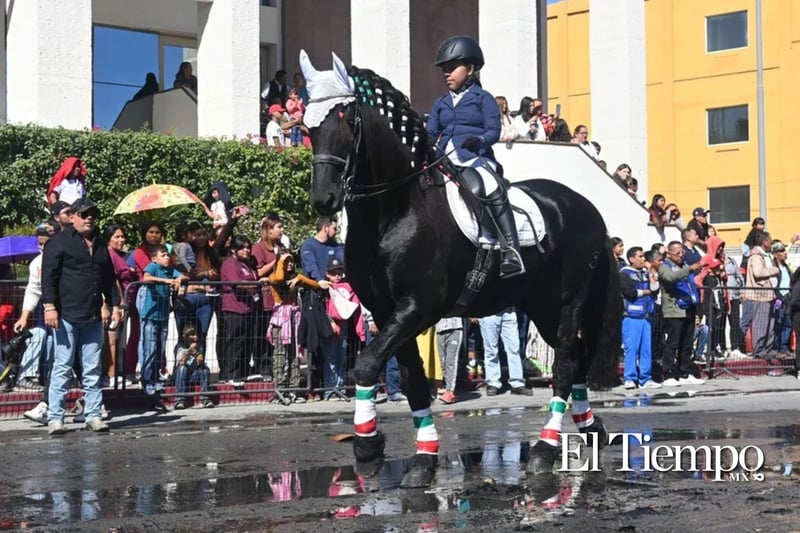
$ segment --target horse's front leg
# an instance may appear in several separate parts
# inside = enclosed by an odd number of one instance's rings
[[[418,312],[416,303],[411,297],[400,301],[393,312],[385,319],[372,310],[380,329],[373,341],[361,351],[356,360],[353,372],[356,383],[356,393],[354,422],[355,430],[354,451],[357,473],[367,477],[377,474],[383,464],[385,441],[383,434],[378,430],[375,397],[379,374],[389,356],[396,354],[401,365],[408,367],[406,362],[409,342],[412,343],[416,359],[420,360],[413,341],[418,332],[428,326],[429,319],[424,317]],[[409,388],[406,392],[412,407],[420,403],[420,396]],[[422,409],[431,407],[426,387],[426,403]]]

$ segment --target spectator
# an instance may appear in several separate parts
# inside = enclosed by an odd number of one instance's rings
[[[503,386],[501,380],[501,369],[499,355],[499,340],[502,339],[507,359],[509,377],[508,382],[511,394],[531,396],[533,392],[526,387],[522,369],[516,312],[513,308],[507,308],[497,313],[479,319],[480,328],[484,349],[484,361],[486,372],[487,385],[486,396],[495,396],[499,394]]]
[[[283,148],[285,145],[285,136],[281,126],[281,122],[285,109],[277,103],[269,106],[268,112],[270,120],[266,127],[266,135],[267,143],[273,145],[278,148]]]
[[[596,152],[598,156],[600,155],[602,148],[599,142],[595,141],[590,141]]]
[[[104,229],[103,239],[108,245],[108,251],[113,265],[117,283],[121,294],[122,309],[126,313],[131,307],[135,307],[135,292],[127,290],[131,283],[139,279],[136,273],[136,269],[128,264],[125,250],[126,236],[123,227],[116,225],[109,225]],[[112,383],[116,382],[118,363],[123,362],[117,358],[120,340],[125,338],[119,334],[121,323],[114,328],[106,328],[104,338],[103,353],[103,374],[100,380]],[[136,328],[138,340],[138,319],[136,325],[129,324],[129,329]]]
[[[300,250],[303,268],[306,275],[319,282],[322,289],[327,290],[328,281],[326,275],[327,266],[331,259],[335,258],[344,263],[344,247],[336,241],[335,237],[339,230],[336,217],[330,217],[322,216],[317,219],[316,226],[316,234],[302,243]]]
[[[755,239],[756,233],[765,231],[765,219],[761,217],[755,217],[751,224],[751,229],[745,239],[742,250],[743,255],[742,260],[742,266],[746,268],[747,259],[750,254],[750,249],[756,246]]]
[[[664,320],[662,309],[661,290],[655,295],[654,302],[654,309],[651,321],[652,328],[651,343],[651,377],[662,378],[662,364],[664,324]],[[666,249],[663,244],[658,243],[663,251],[659,251],[659,248],[652,249],[645,252],[645,260],[649,275],[658,279],[658,270],[662,263]]]
[[[519,110],[514,120],[514,126],[517,133],[517,137],[531,140],[543,142],[547,140],[548,131],[545,124],[547,121],[543,120],[543,101],[537,98],[532,98],[525,96],[521,101]]]
[[[745,356],[744,336],[740,328],[741,306],[741,290],[745,283],[745,279],[741,272],[740,268],[732,258],[726,255],[724,261],[724,266],[727,277],[727,285],[729,297],[729,302],[728,319],[730,327],[729,334],[729,351],[724,354],[727,357],[741,358]]]
[[[267,84],[261,94],[262,99],[266,100],[271,105],[279,100],[279,105],[282,107],[285,103],[288,97],[288,93],[287,80],[288,74],[285,70],[281,69],[276,72],[274,79]]]
[[[228,222],[228,218],[227,207],[225,203],[221,198],[219,189],[217,187],[213,187],[210,192],[212,200],[213,200],[209,208],[211,217],[213,222],[212,223],[213,228],[219,228],[225,226]]]
[[[661,388],[660,384],[652,380],[652,327],[651,320],[655,307],[655,296],[660,288],[657,274],[646,268],[644,250],[640,247],[632,247],[627,252],[628,265],[622,268],[619,273],[624,306],[622,328],[624,355],[624,389],[635,389],[637,386],[650,389]]]
[[[623,257],[624,251],[624,243],[621,238],[617,237],[611,237],[612,250],[617,262],[618,270],[628,265]]]
[[[187,407],[186,400],[183,395],[186,391],[186,385],[200,385],[200,400],[203,408],[213,408],[214,404],[209,396],[204,394],[209,392],[210,370],[206,364],[204,355],[199,349],[197,330],[193,326],[189,325],[182,330],[181,340],[176,347],[176,364],[174,371],[177,400],[174,406],[174,410],[182,410]]]
[[[455,388],[458,368],[458,363],[461,351],[463,336],[464,325],[462,319],[457,317],[439,319],[435,327],[437,336],[438,348],[444,379],[444,392],[438,397],[444,404],[451,404],[456,402],[457,398],[454,392]]]
[[[628,185],[629,179],[632,173],[631,168],[627,163],[621,163],[616,169],[612,176],[619,184],[627,189]]]
[[[319,284],[296,271],[294,257],[289,253],[283,253],[269,276],[271,298],[274,302],[274,308],[270,310],[270,316],[267,337],[273,348],[271,376],[274,376],[275,389],[299,388],[301,375],[299,356],[298,352],[292,353],[292,345],[296,346],[297,330],[300,319],[300,312],[297,295],[300,288],[319,289]],[[304,403],[307,399],[289,392],[288,399],[296,403]]]
[[[52,204],[51,209],[51,218],[48,222],[55,228],[57,232],[65,229],[71,225],[70,212],[70,204],[60,200]]]
[[[553,122],[553,128],[548,138],[549,142],[572,143],[572,137],[569,126],[565,120],[561,118],[556,118]]]
[[[343,263],[334,256],[327,265],[327,277],[330,285],[328,290],[330,295],[327,301],[327,313],[330,318],[330,324],[334,335],[325,340],[323,376],[324,385],[327,390],[324,395],[325,399],[331,399],[335,391],[344,387],[346,355],[346,348],[348,341],[348,334],[351,323],[355,324],[356,332],[363,342],[365,338],[361,317],[360,302],[357,296],[348,282],[344,281],[345,272]]]
[[[728,302],[727,277],[722,260],[715,257],[717,247],[721,239],[716,237],[709,242],[709,248],[715,247],[714,255],[710,252],[706,257],[714,257],[709,261],[705,262],[706,266],[694,280],[701,289],[701,311],[705,323],[709,330],[708,336],[710,340],[710,345],[708,351],[714,358],[721,357],[726,350],[724,334],[725,318],[728,312]],[[702,352],[695,354],[695,361],[705,362]]]
[[[46,325],[55,330],[56,343],[54,361],[49,388],[48,431],[52,436],[65,433],[64,422],[67,388],[76,354],[80,357],[85,398],[85,418],[87,427],[96,432],[108,431],[108,426],[101,420],[102,396],[100,385],[102,329],[112,319],[119,323],[122,317],[119,294],[116,290],[113,266],[106,245],[97,235],[96,222],[99,212],[95,203],[84,196],[71,205],[72,228],[55,235],[45,248],[42,261],[42,299],[44,306]],[[90,254],[86,252],[87,248],[94,251]]]
[[[579,145],[588,155],[594,159],[598,159],[598,154],[596,149],[592,143],[588,139],[588,130],[587,126],[581,124],[576,127],[573,135],[572,142]]]
[[[144,85],[134,95],[131,100],[136,100],[144,98],[158,93],[160,89],[155,73],[149,72],[146,75],[146,79]]]
[[[712,225],[708,225],[708,237],[717,236],[718,236],[718,234],[716,228]]]
[[[695,246],[697,239],[697,235],[695,230],[687,227],[686,229],[682,230],[681,235],[684,253],[683,261],[690,266],[701,261],[702,256]]]
[[[639,204],[638,193],[638,180],[634,177],[631,176],[628,181],[627,191]],[[645,202],[641,202],[643,206]]]
[[[136,299],[136,306],[140,315],[141,329],[139,348],[139,361],[141,368],[141,382],[146,395],[153,396],[164,387],[158,380],[158,371],[163,365],[171,304],[170,291],[182,296],[185,288],[181,283],[187,278],[171,265],[171,261],[165,244],[150,247],[151,263],[143,269],[142,281],[146,283],[139,289]]]
[[[775,338],[774,349],[781,355],[788,355],[790,352],[790,342],[792,327],[789,303],[793,270],[787,261],[787,252],[785,244],[778,240],[774,240],[771,246],[772,257],[776,266],[780,272],[775,285],[777,294],[777,298],[780,302],[776,301],[775,310]]]
[[[604,160],[598,160],[597,162],[599,166],[603,169],[603,171],[607,172],[607,162]]]
[[[297,147],[302,145],[303,141],[303,137],[300,126],[305,112],[305,106],[296,89],[290,89],[286,103],[286,110],[289,115],[291,125],[290,128],[290,143],[292,147]]]
[[[706,361],[705,356],[709,341],[710,331],[709,325],[705,321],[705,317],[701,314],[697,314],[695,318],[694,337],[693,341],[694,345],[693,356],[693,362],[702,363]]]
[[[193,68],[190,62],[184,61],[180,65],[174,79],[173,88],[182,88],[190,89],[196,96],[198,93],[198,82],[197,78],[193,73]]]
[[[301,99],[304,105],[308,106],[309,100],[309,96],[306,84],[306,80],[304,76],[301,72],[296,72],[293,77],[294,88]]]
[[[744,301],[742,313],[741,327],[744,334],[751,325],[752,333],[753,357],[766,359],[771,356],[774,343],[774,326],[772,322],[772,310],[776,296],[774,289],[774,282],[780,274],[780,270],[776,267],[770,265],[765,250],[770,249],[772,243],[770,235],[766,232],[758,231],[755,235],[753,241],[756,245],[751,249],[747,262],[746,285],[748,289],[744,290],[742,296]]]
[[[701,207],[698,207],[693,210],[693,218],[687,225],[687,229],[692,229],[695,231],[697,238],[695,243],[700,246],[704,251],[706,248],[706,240],[708,237],[708,224],[707,219],[709,211]]]
[[[260,291],[256,286],[239,284],[258,281],[257,275],[250,265],[252,247],[248,238],[242,235],[238,235],[232,238],[231,247],[232,255],[223,261],[221,272],[221,281],[227,282],[222,289],[221,303],[224,349],[218,356],[220,367],[219,379],[235,387],[243,387],[243,379],[247,374],[253,338],[253,314],[254,306],[259,303]]]
[[[668,224],[674,224],[678,229],[682,230],[686,228],[686,224],[681,217],[681,214],[676,204],[672,203],[666,206],[665,210],[667,213],[667,218]]]
[[[664,195],[659,194],[655,194],[652,199],[651,204],[648,209],[649,213],[649,222],[654,225],[660,233],[668,222],[667,214],[665,210],[666,203]]]
[[[191,242],[196,260],[196,268],[187,274],[189,283],[182,301],[181,312],[176,315],[177,331],[183,331],[187,326],[194,325],[198,338],[198,351],[203,354],[207,353],[207,337],[215,306],[212,299],[220,294],[217,287],[203,284],[204,283],[220,281],[220,274],[221,262],[215,249],[209,246],[209,231],[207,227],[200,226],[195,229]]]
[[[174,256],[174,262],[177,269],[182,273],[190,273],[196,268],[196,257],[192,246],[192,242],[194,238],[194,232],[200,227],[200,223],[196,221],[191,221],[187,224],[181,224],[177,227],[172,251]]]
[[[61,165],[56,173],[52,176],[47,193],[48,202],[51,206],[60,200],[70,205],[79,199],[85,197],[87,193],[86,182],[86,169],[79,157],[68,157]]]
[[[700,262],[690,265],[684,264],[684,247],[679,241],[671,241],[667,248],[667,257],[658,269],[659,280],[662,288],[661,296],[666,335],[662,362],[665,378],[663,386],[674,386],[686,384],[701,384],[705,381],[697,378],[693,375],[692,354],[692,344],[694,337],[696,309],[699,298],[692,274],[701,268]]]
[[[496,96],[495,99],[500,110],[501,132],[499,142],[508,143],[513,142],[518,136],[514,121],[509,112],[507,99],[503,96]]]

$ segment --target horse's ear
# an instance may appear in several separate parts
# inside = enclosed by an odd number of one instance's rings
[[[338,56],[332,51],[332,57],[333,69],[336,78],[344,87],[348,88],[351,93],[355,92],[354,84],[347,72],[347,68]]]
[[[307,82],[311,81],[316,75],[317,71],[312,64],[308,55],[304,49],[301,49],[299,56],[300,67]]]

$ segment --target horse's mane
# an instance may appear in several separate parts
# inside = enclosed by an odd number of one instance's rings
[[[415,158],[423,158],[427,155],[430,145],[425,125],[421,117],[411,106],[407,97],[387,80],[369,69],[362,69],[352,65],[348,70],[348,74],[352,77],[355,83],[355,96],[362,103],[374,109],[385,118],[390,128],[395,134],[401,143],[410,149]]]

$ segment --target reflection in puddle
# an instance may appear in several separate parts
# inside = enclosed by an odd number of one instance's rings
[[[37,493],[33,487],[22,487],[23,496],[6,496],[3,502],[6,516],[0,519],[0,529],[84,521],[217,509],[230,506],[311,499],[339,499],[330,505],[313,505],[303,516],[304,520],[345,519],[360,516],[390,516],[421,512],[427,521],[419,526],[426,531],[436,531],[439,512],[454,512],[457,527],[468,528],[480,509],[513,510],[520,515],[521,524],[531,524],[574,513],[577,508],[591,511],[591,496],[602,492],[607,485],[606,475],[616,483],[637,484],[651,480],[660,482],[681,479],[713,479],[703,470],[679,472],[643,472],[645,450],[636,441],[629,444],[631,472],[621,472],[622,454],[620,444],[606,448],[601,457],[602,471],[585,473],[572,472],[526,479],[525,470],[531,447],[521,432],[507,429],[485,431],[482,447],[442,455],[434,486],[429,490],[397,490],[411,459],[387,460],[378,477],[367,479],[356,475],[352,466],[332,466],[233,476],[227,475],[228,464],[203,463],[206,479],[118,488],[96,488],[98,480],[91,466],[86,464],[84,482],[91,489]],[[649,444],[705,445],[709,443],[742,445],[756,443],[772,458],[764,470],[783,476],[793,476],[793,463],[797,461],[797,425],[750,429],[675,429],[625,428],[623,432],[650,435]],[[58,475],[58,464],[48,466],[51,475]]]

